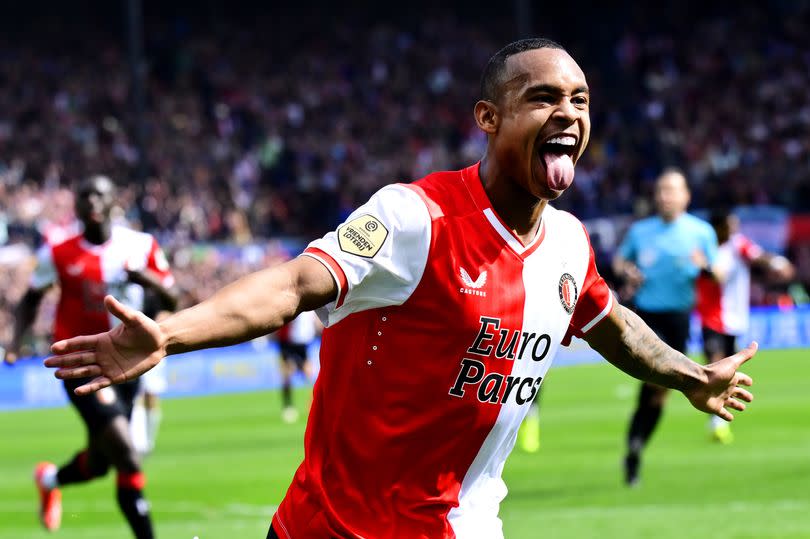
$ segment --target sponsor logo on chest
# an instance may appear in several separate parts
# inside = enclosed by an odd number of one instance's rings
[[[466,268],[459,266],[459,275],[463,286],[459,288],[459,293],[486,297],[487,293],[483,289],[486,284],[488,275],[486,270],[480,272],[475,280],[473,280]]]
[[[477,398],[481,403],[499,404],[513,401],[520,405],[530,403],[535,396],[542,381],[542,377],[507,375],[496,372],[487,372],[486,365],[482,359],[492,357],[506,361],[530,361],[539,362],[546,358],[551,348],[552,340],[550,335],[532,332],[502,328],[500,318],[495,317],[481,316],[478,333],[466,353],[479,358],[467,357],[462,358],[458,375],[448,392],[452,397],[462,398],[467,391],[474,391]]]

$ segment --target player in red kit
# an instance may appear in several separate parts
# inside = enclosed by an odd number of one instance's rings
[[[46,244],[37,253],[37,264],[28,289],[18,308],[14,337],[9,353],[16,356],[21,338],[33,321],[44,293],[53,285],[60,285],[60,295],[54,325],[54,339],[59,340],[83,334],[108,330],[119,321],[110,316],[104,306],[104,295],[114,294],[131,308],[142,308],[144,287],[151,287],[169,304],[174,305],[175,296],[171,289],[174,282],[166,260],[155,239],[150,235],[112,224],[109,216],[114,200],[114,186],[107,177],[96,176],[83,183],[76,196],[76,213],[83,225],[83,232],[56,245]],[[50,530],[58,529],[61,521],[61,493],[59,487],[104,476],[111,466],[117,471],[117,501],[137,539],[152,538],[153,533],[148,504],[142,495],[145,482],[138,457],[130,439],[128,422],[138,384],[137,379],[88,395],[77,395],[74,390],[91,379],[66,379],[64,385],[71,402],[80,414],[87,430],[87,445],[60,469],[50,463],[40,463],[35,470],[35,480],[40,493],[40,516],[44,527]]]
[[[588,85],[577,63],[557,44],[540,38],[514,42],[494,55],[483,72],[481,98],[473,110],[476,123],[489,139],[483,160],[462,170],[434,173],[414,183],[384,186],[333,232],[314,242],[296,259],[238,280],[199,305],[177,313],[160,324],[108,297],[107,306],[124,324],[109,332],[57,342],[47,362],[60,378],[96,377],[76,391],[82,395],[139,376],[169,354],[238,342],[273,331],[303,311],[315,309],[324,323],[320,367],[305,437],[305,456],[273,520],[268,538],[502,538],[498,507],[507,490],[500,476],[520,424],[557,351],[574,334],[582,337],[611,362],[634,376],[683,391],[695,407],[731,418],[728,408],[742,410],[752,395],[740,386],[752,381],[735,370],[756,348],[704,367],[666,346],[639,318],[617,303],[596,270],[587,232],[576,218],[549,205],[574,181],[574,166],[587,144],[590,130]]]
[[[795,268],[785,257],[766,251],[739,231],[740,226],[739,219],[727,210],[716,210],[711,215],[709,221],[716,233],[719,245],[718,254],[711,273],[699,276],[697,282],[697,296],[696,309],[701,319],[704,356],[708,362],[717,361],[737,351],[737,340],[748,332],[751,288],[751,267],[758,267],[766,272],[767,276],[779,282],[788,282],[795,276]],[[728,423],[713,415],[710,420],[710,427],[713,439],[723,444],[733,443],[733,434]]]

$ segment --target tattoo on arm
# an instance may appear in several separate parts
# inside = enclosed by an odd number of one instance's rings
[[[620,334],[620,343],[612,357],[605,357],[612,363],[632,376],[663,386],[680,390],[688,389],[698,383],[703,377],[702,367],[669,346],[655,334],[637,314],[618,304],[617,314],[624,322],[624,329]]]

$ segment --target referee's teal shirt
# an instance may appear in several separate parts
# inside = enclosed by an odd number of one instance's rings
[[[691,255],[697,249],[702,250],[711,265],[714,261],[717,253],[717,239],[714,230],[708,223],[685,212],[669,224],[657,216],[640,220],[631,226],[619,249],[620,256],[636,264],[645,278],[635,296],[636,306],[642,310],[655,312],[672,311],[688,311],[693,308],[695,301],[695,280],[701,270],[692,262]]]

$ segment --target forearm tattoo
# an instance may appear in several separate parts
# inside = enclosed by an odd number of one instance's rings
[[[614,358],[608,358],[613,364],[637,378],[670,388],[681,390],[687,389],[697,384],[702,377],[702,370],[700,366],[679,352],[669,346],[654,333],[638,315],[625,307],[619,306],[618,314],[623,320],[626,326],[620,337],[620,348]]]

